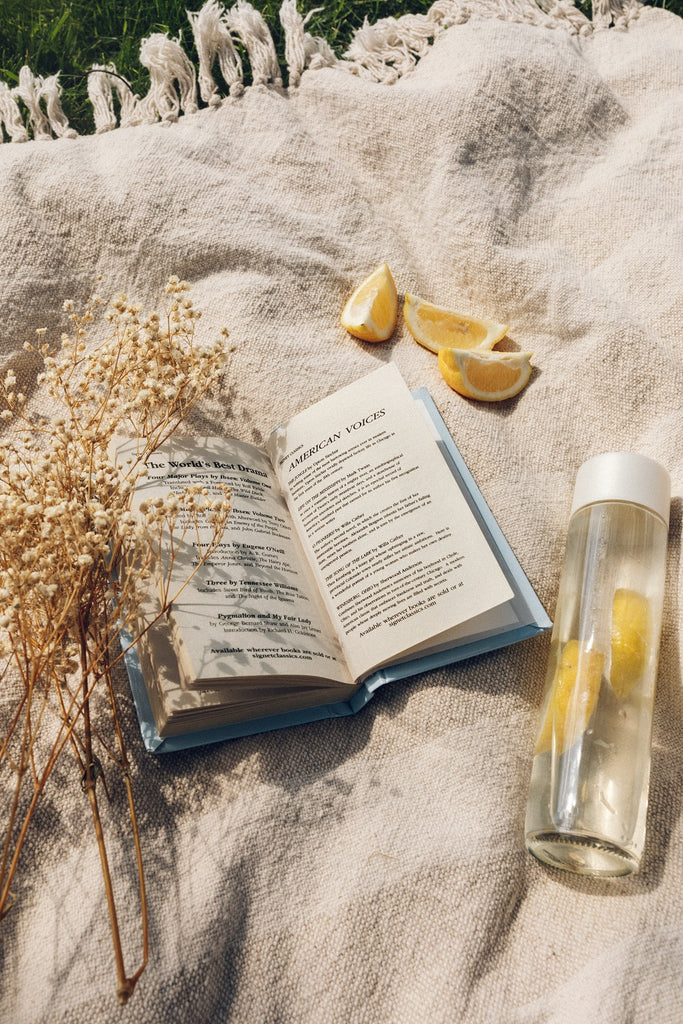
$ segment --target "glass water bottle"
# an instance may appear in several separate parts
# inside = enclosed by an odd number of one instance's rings
[[[553,628],[544,702],[534,756],[525,828],[527,848],[539,861],[574,872],[602,876],[622,875],[638,870],[644,844],[650,759],[652,714],[661,627],[671,483],[665,469],[649,458],[633,453],[608,453],[594,457],[580,467],[576,481],[568,531],[566,555]]]

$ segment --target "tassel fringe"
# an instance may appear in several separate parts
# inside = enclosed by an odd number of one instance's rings
[[[221,105],[225,93],[233,100],[245,90],[242,52],[250,64],[252,86],[283,89],[283,77],[271,32],[261,14],[246,0],[239,0],[227,10],[218,0],[208,0],[199,11],[187,13],[198,58],[198,71],[182,49],[182,41],[155,32],[140,43],[140,64],[149,70],[151,88],[141,99],[113,65],[93,65],[88,74],[88,96],[93,112],[96,133],[153,122],[169,123],[199,110],[199,102],[212,108]],[[579,34],[610,27],[625,29],[641,10],[640,0],[593,0],[592,22],[569,0],[436,0],[427,13],[384,18],[371,25],[367,18],[340,59],[325,39],[308,34],[305,27],[321,7],[304,17],[297,11],[296,0],[283,0],[279,14],[283,31],[288,88],[297,88],[306,69],[336,68],[378,83],[392,84],[412,70],[443,31],[474,16],[535,24]],[[77,133],[69,126],[61,101],[62,90],[58,73],[44,79],[23,66],[15,89],[0,80],[0,141],[23,142],[75,137]],[[215,81],[216,68],[222,81]]]
[[[209,0],[199,12],[187,12],[193,34],[199,60],[199,88],[202,101],[210,106],[220,105],[221,99],[218,86],[212,73],[216,61],[231,96],[239,95],[243,90],[243,70],[241,58],[235,47],[225,11],[216,0]]]
[[[20,100],[26,109],[30,129],[35,140],[53,139],[53,136],[71,138],[75,137],[77,133],[69,127],[68,122],[61,105],[61,87],[58,80],[58,74],[45,78],[34,76],[29,67],[23,66],[19,74],[19,85],[10,91],[5,83],[0,82],[0,119],[12,141],[25,141],[28,136],[16,100]]]
[[[237,0],[236,5],[227,12],[226,21],[229,30],[242,44],[247,52],[252,71],[253,85],[266,85],[271,83],[276,87],[282,88],[282,77],[272,36],[261,14],[246,0]]]

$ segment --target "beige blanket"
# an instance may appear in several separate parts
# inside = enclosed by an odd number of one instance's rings
[[[279,421],[390,359],[413,387],[428,386],[476,480],[546,608],[553,615],[575,473],[586,457],[611,449],[639,450],[669,467],[674,494],[645,858],[640,875],[608,882],[569,877],[539,866],[524,849],[524,810],[549,641],[546,636],[381,690],[360,714],[171,755],[151,756],[143,748],[124,675],[119,676],[125,731],[132,753],[149,889],[152,957],[127,1011],[116,1006],[113,963],[96,847],[68,752],[52,780],[24,851],[15,908],[2,926],[2,1020],[9,1022],[313,1022],[322,1024],[456,1022],[679,1022],[683,1017],[683,885],[680,529],[683,488],[681,314],[681,173],[683,158],[683,24],[663,9],[629,9],[620,27],[592,31],[582,21],[523,5],[485,8],[425,41],[417,66],[392,84],[375,82],[366,65],[324,67],[319,55],[297,86],[255,85],[169,124],[138,124],[95,136],[0,144],[0,334],[3,365],[25,365],[22,344],[40,326],[59,333],[64,299],[85,297],[95,276],[149,305],[172,272],[190,280],[206,337],[227,325],[235,348],[220,396],[204,405],[192,427],[259,442]],[[507,322],[516,347],[534,352],[535,373],[520,397],[496,407],[467,401],[445,386],[433,355],[415,344],[401,321],[393,341],[376,347],[357,342],[337,323],[344,300],[361,278],[386,259],[399,287],[446,306]],[[133,873],[126,852],[123,795],[115,791],[111,816],[123,929],[131,969],[139,948]]]

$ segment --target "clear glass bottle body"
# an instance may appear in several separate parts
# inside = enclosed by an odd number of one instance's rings
[[[525,829],[528,850],[543,862],[578,873],[607,876],[626,874],[638,869],[644,844],[649,776],[652,714],[660,639],[668,527],[655,512],[625,501],[604,501],[581,508],[570,519],[566,555],[554,623],[540,730],[534,755]]]

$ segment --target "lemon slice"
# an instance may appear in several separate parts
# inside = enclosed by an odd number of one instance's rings
[[[615,591],[612,610],[610,683],[617,697],[621,699],[627,696],[641,678],[647,663],[650,640],[650,612],[648,599],[638,592],[627,588],[620,588]]]
[[[417,296],[406,293],[404,307],[404,317],[409,330],[417,342],[436,354],[443,348],[474,349],[490,349],[507,334],[508,326],[483,319],[466,316],[432,304]]]
[[[599,651],[582,649],[577,640],[569,640],[564,646],[558,663],[535,750],[536,754],[541,753],[553,747],[560,754],[573,745],[584,732],[595,709],[599,693],[604,657]]]
[[[348,300],[341,314],[341,324],[355,337],[368,342],[380,342],[388,339],[395,329],[398,311],[398,299],[395,284],[388,265],[384,262],[365,280],[361,283]]]
[[[519,393],[529,380],[532,370],[530,363],[531,353],[477,351],[471,351],[454,348],[446,348],[439,351],[438,360],[440,370],[448,385],[463,396],[483,401],[502,401]]]

